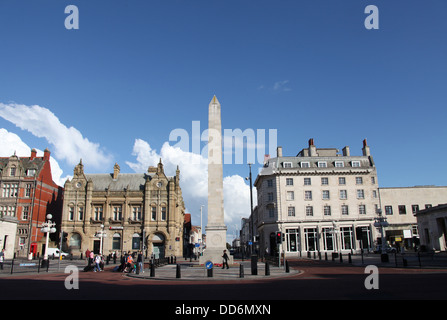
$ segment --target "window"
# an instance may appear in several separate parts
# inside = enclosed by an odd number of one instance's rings
[[[113,209],[113,220],[116,221],[121,221],[122,219],[122,206],[120,205],[118,206],[114,206]]]
[[[291,217],[295,217],[295,207],[288,207],[288,216]]]
[[[291,186],[293,185],[293,178],[286,178],[286,185]]]
[[[322,168],[326,168],[327,166],[327,162],[325,161],[318,161],[318,167]]]
[[[25,197],[29,198],[30,197],[31,197],[32,184],[26,184],[25,189]]]
[[[374,184],[375,184],[375,178],[373,175],[371,178],[371,183]]]
[[[294,200],[294,191],[287,191],[286,199],[289,200]]]
[[[362,189],[358,189],[357,192],[357,199],[364,199],[364,190]]]
[[[406,206],[404,205],[398,205],[398,210],[399,214],[406,214]]]
[[[26,221],[27,219],[28,221],[29,215],[29,208],[28,206],[24,206],[22,209],[22,220]]]
[[[362,177],[356,177],[355,180],[357,185],[359,185],[363,184],[363,180]]]
[[[416,211],[419,211],[419,205],[412,205],[412,212],[414,215],[418,212]]]
[[[313,207],[311,206],[306,206],[305,210],[306,214],[306,216],[313,216]]]
[[[310,163],[308,162],[302,162],[301,163],[300,162],[301,168],[309,168],[310,167]]]
[[[136,206],[132,207],[132,220],[136,221],[140,221],[142,219],[141,212],[141,206]]]
[[[268,200],[269,202],[273,201],[273,192],[270,192],[266,195],[268,195]]]
[[[268,216],[269,218],[273,218],[274,216],[274,208],[268,208]]]
[[[377,191],[375,190],[373,190],[372,193],[373,198],[377,198]]]
[[[341,211],[342,215],[348,215],[349,213],[348,209],[348,205],[342,205],[341,207]]]
[[[69,207],[69,211],[68,218],[69,221],[74,221],[74,207]]]
[[[385,206],[385,214],[388,215],[392,215],[393,213],[392,206]]]
[[[11,167],[10,170],[10,176],[15,176],[16,174],[16,167]]]
[[[10,183],[5,183],[4,185],[3,183],[2,196],[2,197],[7,198],[14,198],[18,196],[18,184]]]
[[[339,167],[337,168],[341,167],[344,167],[344,162],[342,161],[335,161],[335,167]]]
[[[26,171],[26,175],[29,177],[31,177],[35,175],[36,171],[35,169],[29,169]]]
[[[304,185],[311,185],[311,178],[304,178]]]
[[[321,184],[324,185],[328,185],[329,183],[328,182],[328,178],[326,177],[322,177],[321,180]]]
[[[95,206],[94,209],[94,220],[97,221],[102,221],[103,219],[103,207],[101,206]]]
[[[352,161],[351,164],[352,167],[360,167],[360,161]]]
[[[166,207],[162,207],[161,215],[161,219],[162,221],[166,221],[167,215],[167,209]]]
[[[283,168],[292,168],[292,163],[290,162],[284,162],[283,164]]]
[[[78,221],[83,221],[84,215],[84,207],[79,207],[78,210]]]
[[[322,193],[322,199],[324,200],[328,200],[330,199],[330,195],[329,190],[323,190]]]
[[[312,200],[312,191],[305,191],[305,200]]]
[[[151,220],[154,221],[156,220],[156,208],[157,207],[153,206],[151,208]]]
[[[331,214],[331,207],[329,206],[324,206],[323,211],[324,211],[324,215],[326,216],[330,216]]]
[[[121,237],[119,233],[115,233],[113,236],[112,245],[112,250],[120,250],[121,248]]]
[[[338,181],[339,179],[339,185],[345,185],[346,183],[346,178],[344,177],[339,177]]]
[[[273,181],[274,180],[271,179],[267,180],[267,187],[273,187]]]
[[[341,190],[339,191],[340,197],[341,200],[346,200],[347,198],[347,190]]]
[[[366,213],[366,206],[362,204],[363,205],[359,205],[359,214],[361,215],[365,215]]]

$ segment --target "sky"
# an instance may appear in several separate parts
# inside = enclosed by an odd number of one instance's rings
[[[295,156],[313,138],[317,148],[342,148],[350,145],[351,155],[361,155],[362,141],[366,138],[377,168],[379,187],[426,185],[446,185],[447,172],[445,168],[446,151],[447,81],[447,2],[443,0],[368,0],[320,0],[316,1],[282,0],[134,0],[130,1],[44,0],[0,0],[0,156],[29,156],[31,148],[51,150],[54,181],[61,185],[73,175],[74,167],[82,157],[85,173],[112,173],[114,163],[119,163],[122,173],[145,172],[162,158],[167,175],[174,175],[178,164],[181,172],[181,184],[187,212],[191,213],[193,225],[200,225],[200,206],[204,204],[202,225],[206,226],[207,206],[206,130],[208,126],[208,105],[215,94],[221,104],[223,129],[265,133],[265,137],[246,142],[238,157],[225,148],[224,183],[225,221],[228,227],[228,240],[232,239],[240,227],[240,219],[250,214],[248,162],[252,162],[253,182],[262,164],[263,153],[275,157],[274,146],[282,146],[284,155]],[[376,6],[378,29],[367,29],[364,24],[373,12],[364,10],[369,5]],[[72,4],[78,9],[78,29],[66,28],[74,23],[73,11],[65,11]],[[259,158],[249,158],[253,151]]]

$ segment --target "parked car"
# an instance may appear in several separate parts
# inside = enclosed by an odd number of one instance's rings
[[[385,252],[388,253],[394,253],[396,252],[396,248],[388,246],[385,247]],[[381,245],[377,245],[374,249],[374,253],[382,253],[382,247]]]
[[[49,257],[53,256],[54,253],[54,257],[55,257],[59,258],[60,256],[60,250],[57,248],[48,248],[47,251],[47,253]],[[64,258],[68,256],[68,253],[62,252],[61,253],[62,257]]]

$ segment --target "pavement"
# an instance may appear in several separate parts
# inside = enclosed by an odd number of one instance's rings
[[[181,260],[177,259],[176,264],[170,264],[155,268],[153,277],[151,277],[150,269],[146,269],[138,274],[132,273],[127,274],[128,277],[143,279],[147,280],[184,281],[226,281],[263,280],[283,278],[299,274],[300,270],[288,268],[288,273],[283,265],[280,267],[269,264],[269,275],[265,275],[265,268],[266,264],[263,262],[258,262],[256,272],[252,275],[251,261],[246,261],[236,260],[234,264],[228,269],[224,269],[219,265],[215,265],[212,269],[212,276],[209,276],[209,272],[204,265],[200,265],[198,261]],[[177,276],[177,264],[180,268],[179,279]],[[241,266],[242,266],[243,271],[241,274]]]

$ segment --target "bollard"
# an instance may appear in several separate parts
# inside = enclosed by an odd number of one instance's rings
[[[240,264],[239,271],[239,278],[244,278],[244,268],[242,264]]]
[[[138,262],[135,266],[136,266],[135,273],[138,275],[140,272],[140,267]]]
[[[265,275],[268,276],[270,275],[270,271],[269,264],[267,261],[265,264]]]
[[[14,264],[14,259],[12,259],[11,264],[11,268],[10,273],[13,274]]]
[[[327,252],[325,252],[325,261],[329,260],[328,259]]]
[[[352,260],[351,253],[349,253],[348,256],[348,262],[352,264]]]
[[[286,259],[285,264],[285,272],[288,273],[290,272],[288,261]]]
[[[150,268],[150,277],[155,277],[155,268],[154,263],[151,263]]]
[[[213,277],[213,268],[209,268],[211,269],[207,269],[207,277]]]
[[[407,267],[408,265],[407,259],[403,258],[403,267]]]
[[[316,252],[314,250],[313,254],[313,258],[316,259]]]
[[[178,263],[176,266],[176,278],[181,278],[181,275],[180,266]]]
[[[322,252],[318,251],[318,256],[320,261],[322,257],[321,258],[321,253]]]
[[[343,261],[342,254],[340,251],[340,263],[344,262]]]
[[[258,274],[257,269],[257,255],[252,255],[251,258],[251,273],[252,275],[256,275]]]

